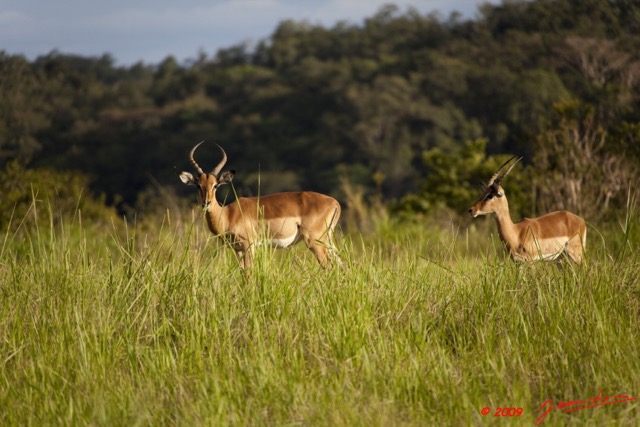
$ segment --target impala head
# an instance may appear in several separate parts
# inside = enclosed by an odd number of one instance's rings
[[[222,159],[214,169],[209,173],[205,173],[198,165],[193,156],[195,151],[204,141],[202,141],[193,147],[189,155],[189,159],[196,172],[196,176],[188,172],[183,171],[179,176],[182,182],[188,185],[195,185],[198,189],[198,200],[202,207],[206,209],[212,203],[216,203],[215,195],[217,188],[230,182],[235,174],[235,170],[232,170],[221,173],[221,169],[225,165],[227,158],[225,151],[219,146],[222,153]]]
[[[505,172],[500,173],[505,167],[514,160],[517,156],[513,156],[498,168],[498,169],[492,176],[487,184],[482,184],[484,193],[474,204],[469,210],[469,212],[474,218],[480,215],[486,215],[496,212],[499,207],[504,206],[506,200],[504,191],[500,184],[503,179],[509,174],[517,162],[523,158],[519,158],[514,162],[510,166]]]

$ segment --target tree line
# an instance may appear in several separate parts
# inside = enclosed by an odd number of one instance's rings
[[[618,213],[636,187],[640,157],[640,4],[630,0],[534,0],[481,5],[475,18],[468,20],[455,13],[447,17],[386,5],[362,24],[339,23],[330,28],[297,21],[282,21],[271,35],[254,46],[236,45],[209,56],[204,52],[181,65],[171,55],[158,64],[115,65],[112,56],[84,57],[53,51],[34,60],[0,52],[0,167],[4,170],[3,193],[17,192],[8,176],[20,176],[20,169],[82,176],[71,182],[63,177],[60,182],[86,183],[103,202],[125,213],[161,205],[168,195],[192,195],[181,188],[176,175],[188,166],[187,153],[198,141],[207,140],[197,153],[200,165],[217,164],[220,144],[229,155],[229,165],[238,171],[235,188],[242,195],[301,189],[322,191],[343,199],[356,187],[365,198],[378,200],[398,212],[426,214],[442,206],[461,212],[477,195],[476,185],[510,154],[524,155],[525,170],[508,183],[516,205],[530,214],[556,208],[571,209],[596,221]]]

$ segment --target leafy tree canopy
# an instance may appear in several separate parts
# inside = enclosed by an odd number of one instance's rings
[[[495,165],[492,155],[522,154],[533,175],[557,172],[553,162],[541,162],[540,148],[572,140],[558,134],[571,129],[558,121],[560,104],[574,100],[591,109],[590,121],[606,135],[602,153],[612,152],[621,158],[610,164],[626,170],[639,161],[638,141],[640,70],[640,4],[631,0],[606,1],[538,0],[484,4],[475,20],[462,20],[456,13],[446,19],[388,5],[360,25],[340,23],[331,28],[287,20],[253,49],[246,45],[230,46],[209,58],[205,52],[181,65],[171,55],[159,64],[116,67],[111,56],[81,57],[54,51],[31,62],[21,56],[0,52],[0,167],[15,159],[31,168],[50,168],[81,173],[90,179],[92,189],[122,211],[134,208],[141,194],[156,186],[172,186],[183,192],[175,175],[188,166],[187,153],[196,142],[207,140],[199,153],[203,164],[214,164],[219,156],[214,142],[224,147],[237,174],[236,186],[240,194],[257,194],[258,173],[269,179],[268,191],[310,189],[345,196],[340,184],[345,175],[366,194],[387,202],[417,198],[426,206],[445,203],[455,207],[468,205],[470,180],[484,177],[485,165]],[[530,211],[544,206],[542,190],[537,198],[530,198]]]

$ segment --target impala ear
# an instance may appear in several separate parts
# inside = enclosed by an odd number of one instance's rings
[[[179,177],[181,181],[185,184],[190,185],[196,185],[196,183],[195,179],[191,173],[184,171],[180,173]]]
[[[217,186],[219,186],[230,183],[232,180],[235,174],[235,170],[230,170],[222,173],[219,178]]]
[[[487,187],[489,189],[494,193],[496,197],[500,197],[504,196],[504,194],[503,190],[499,185],[494,183]]]

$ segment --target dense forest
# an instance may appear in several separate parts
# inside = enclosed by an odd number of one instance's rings
[[[524,168],[510,177],[508,188],[515,204],[529,215],[556,208],[571,209],[593,221],[618,215],[637,188],[640,147],[640,3],[630,0],[535,0],[481,6],[474,20],[463,20],[458,13],[445,18],[387,5],[360,25],[341,23],[329,28],[293,21],[282,21],[271,36],[254,46],[234,45],[209,56],[204,53],[182,65],[170,56],[160,63],[115,67],[112,56],[82,57],[53,51],[32,61],[0,51],[0,185],[2,214],[0,221],[6,222],[13,208],[39,191],[71,196],[86,185],[97,200],[126,214],[164,208],[167,200],[194,203],[194,195],[177,180],[178,173],[189,168],[187,153],[198,141],[207,140],[196,155],[203,168],[213,167],[219,159],[218,143],[229,155],[228,167],[236,170],[235,190],[242,195],[301,189],[327,192],[347,202],[358,197],[369,203],[374,200],[400,212],[427,213],[444,205],[462,214],[478,195],[478,186],[507,155],[522,155]]]

